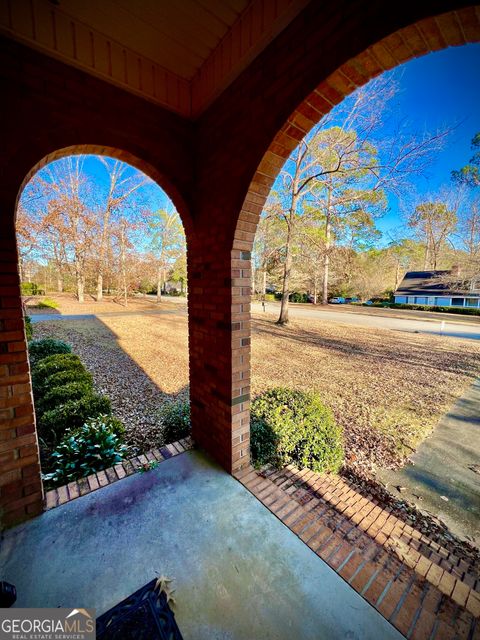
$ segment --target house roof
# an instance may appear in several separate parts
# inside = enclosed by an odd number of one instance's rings
[[[415,271],[407,272],[394,294],[398,296],[405,295],[438,296],[457,296],[480,297],[480,293],[470,291],[465,288],[465,283],[457,276],[450,277],[453,272],[448,270],[437,270],[435,271]]]

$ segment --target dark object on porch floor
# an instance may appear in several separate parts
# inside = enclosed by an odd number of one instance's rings
[[[97,640],[183,640],[182,636],[174,618],[174,614],[168,605],[165,593],[155,590],[156,579],[154,579],[105,613],[97,618]]]
[[[7,582],[1,581],[0,584],[0,608],[6,608],[10,607],[15,603],[17,596],[16,590],[15,586]]]

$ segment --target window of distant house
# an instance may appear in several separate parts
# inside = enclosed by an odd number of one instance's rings
[[[479,302],[477,298],[467,298],[466,301],[466,306],[471,307],[477,307]]]
[[[464,299],[462,298],[452,298],[452,306],[464,306]]]

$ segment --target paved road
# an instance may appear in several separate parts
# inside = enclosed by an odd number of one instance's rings
[[[407,332],[437,335],[466,339],[480,340],[480,323],[471,320],[467,317],[458,320],[449,316],[444,320],[440,314],[431,314],[436,316],[431,319],[417,319],[417,317],[389,317],[385,315],[389,310],[382,311],[382,315],[365,314],[360,310],[344,310],[338,311],[329,307],[327,309],[309,308],[302,306],[290,306],[290,318],[307,318],[338,322],[345,324],[375,328],[381,328]],[[279,303],[266,302],[266,313],[279,314]],[[254,302],[251,309],[256,312],[262,312],[262,304]]]

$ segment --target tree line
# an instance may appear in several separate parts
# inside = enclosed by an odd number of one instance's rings
[[[150,179],[123,162],[100,156],[79,156],[68,157],[52,163],[36,174],[23,191],[19,204],[16,221],[22,282],[34,282],[41,287],[46,284],[57,291],[72,290],[82,303],[87,292],[101,301],[105,291],[112,293],[126,304],[132,291],[155,292],[159,302],[168,281],[174,282],[183,293],[186,286],[186,242],[181,221],[173,206],[153,209],[151,197],[147,197],[155,187]],[[87,171],[85,165],[87,160],[98,165]]]
[[[416,196],[414,184],[425,172],[444,145],[453,128],[446,128],[432,134],[397,131],[389,139],[381,134],[388,105],[398,89],[394,79],[382,77],[358,90],[307,135],[287,161],[264,207],[255,241],[253,256],[253,291],[262,296],[274,288],[281,296],[280,324],[288,322],[288,306],[293,291],[309,293],[311,301],[326,304],[331,296],[343,295],[367,298],[395,290],[406,271],[448,269],[454,264],[461,264],[470,279],[480,272],[480,214],[478,193],[480,158],[480,133],[472,141],[474,156],[464,168],[452,171],[452,179],[444,188],[430,195]],[[392,196],[397,199],[403,211],[404,229],[398,229],[385,239],[376,227],[376,220],[386,213]]]

